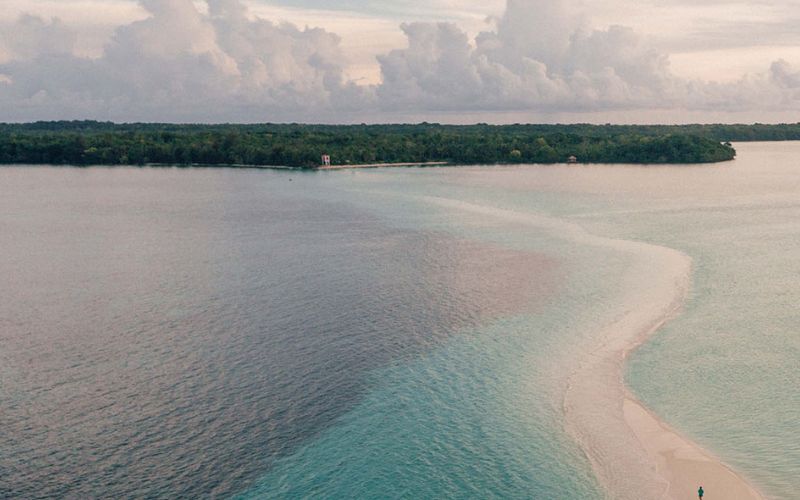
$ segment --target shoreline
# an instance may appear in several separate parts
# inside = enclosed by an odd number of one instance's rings
[[[586,355],[570,378],[564,398],[564,407],[567,429],[580,444],[601,482],[615,498],[634,499],[642,498],[677,499],[696,498],[698,487],[702,485],[706,492],[705,499],[746,500],[764,500],[764,496],[737,473],[715,456],[673,429],[638,400],[625,383],[624,372],[626,358],[682,311],[691,287],[692,259],[681,251],[646,243],[601,237],[586,233],[585,242],[625,252],[636,259],[624,278],[626,292],[623,302],[628,310],[602,329],[598,342]],[[653,277],[653,268],[663,270]]]
[[[415,167],[438,166],[443,166],[451,164],[445,161],[429,161],[427,162],[411,162],[389,163],[356,164],[329,165],[325,166],[320,166],[311,170],[335,170],[348,169],[371,168],[394,167]]]
[[[564,401],[567,429],[580,444],[601,482],[614,498],[635,499],[641,498],[678,499],[695,498],[700,485],[706,490],[705,499],[746,500],[764,500],[764,496],[723,462],[697,444],[674,430],[637,399],[625,383],[624,373],[626,358],[682,311],[691,287],[692,261],[689,256],[673,249],[641,242],[611,239],[586,233],[586,242],[625,252],[633,256],[634,262],[624,278],[626,292],[623,302],[628,310],[602,329],[598,342],[586,355],[570,378]],[[653,276],[653,269],[661,270],[657,276]]]
[[[765,497],[727,465],[712,454],[681,435],[640,403],[629,391],[622,405],[625,419],[639,441],[656,463],[657,470],[666,477],[668,484],[664,497],[677,499],[696,498],[698,485],[704,487],[706,499],[743,500],[753,499],[764,500]]]
[[[741,476],[714,455],[674,430],[637,400],[624,381],[625,359],[682,310],[691,286],[692,259],[687,255],[674,249],[641,242],[609,238],[591,234],[578,224],[549,217],[472,204],[449,199],[428,197],[429,201],[444,206],[497,217],[557,232],[563,237],[579,243],[614,250],[630,255],[633,261],[622,278],[625,292],[622,298],[623,312],[600,329],[600,333],[580,352],[575,369],[569,376],[563,399],[565,429],[582,449],[598,480],[611,498],[636,500],[647,499],[697,499],[697,489],[701,484],[706,491],[705,500],[764,500],[764,496]]]

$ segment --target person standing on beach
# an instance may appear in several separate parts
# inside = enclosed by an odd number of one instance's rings
[[[704,495],[704,490],[702,486],[700,486],[698,490],[698,496],[700,500],[702,500]]]

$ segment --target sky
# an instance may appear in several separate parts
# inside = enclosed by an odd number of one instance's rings
[[[755,1],[715,0],[345,0],[0,0],[0,121],[68,119],[187,122],[297,122],[336,123],[433,121],[445,123],[590,122],[598,123],[797,122],[800,115],[800,0]]]

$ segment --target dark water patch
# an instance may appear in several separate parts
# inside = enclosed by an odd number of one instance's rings
[[[226,496],[248,486],[277,460],[327,427],[357,402],[369,387],[369,370],[402,361],[437,345],[458,330],[496,316],[530,308],[546,298],[554,283],[555,263],[548,258],[428,233],[393,229],[370,214],[317,194],[286,193],[279,174],[258,177],[232,172],[149,170],[13,170],[4,172],[0,186],[0,272],[3,277],[3,299],[0,303],[0,496],[28,498],[59,497],[193,497]]]

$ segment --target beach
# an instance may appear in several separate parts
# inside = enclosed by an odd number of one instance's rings
[[[611,246],[635,256],[635,261],[624,278],[629,293],[625,301],[629,308],[599,335],[597,344],[590,349],[571,378],[565,401],[566,426],[582,446],[601,481],[614,498],[634,499],[639,498],[682,499],[696,497],[699,486],[704,486],[706,499],[764,499],[762,495],[740,475],[700,446],[678,433],[636,399],[624,382],[624,364],[629,354],[658,332],[661,327],[681,313],[691,287],[692,261],[687,255],[672,249],[633,241],[617,240],[587,235],[586,241],[596,245]]]
[[[444,166],[449,164],[449,162],[443,161],[426,161],[424,162],[400,162],[388,163],[384,162],[363,164],[346,164],[324,165],[317,167],[316,170],[337,170],[348,169],[371,168],[394,167],[414,167],[437,166]]]
[[[638,402],[633,395],[627,394],[623,404],[625,420],[656,465],[658,472],[669,482],[663,498],[677,499],[694,498],[697,494],[698,486],[703,486],[705,492],[704,499],[747,500],[760,500],[765,497],[731,469],[710,453],[679,434]]]
[[[580,225],[550,217],[482,206],[440,198],[427,198],[440,205],[504,219],[553,231],[580,244],[595,246],[628,254],[632,262],[621,279],[625,291],[620,302],[622,311],[584,346],[583,353],[576,361],[576,367],[570,377],[564,398],[565,427],[582,448],[602,485],[613,498],[630,499],[652,498],[671,499],[695,498],[699,486],[704,486],[707,499],[764,499],[762,495],[740,475],[718,459],[687,438],[680,435],[640,403],[624,384],[625,361],[629,354],[644,343],[662,327],[681,312],[691,287],[692,259],[684,253],[666,247],[640,242],[603,237],[585,231]]]
[[[9,167],[3,170],[3,270],[13,291],[0,312],[4,326],[3,398],[7,434],[0,497],[64,496],[225,496],[244,499],[320,496],[343,498],[459,498],[694,499],[701,484],[707,499],[796,498],[797,482],[796,420],[798,375],[797,264],[800,211],[796,162],[800,144],[754,144],[727,167],[591,166],[366,169],[355,175],[303,175],[275,170]]]

